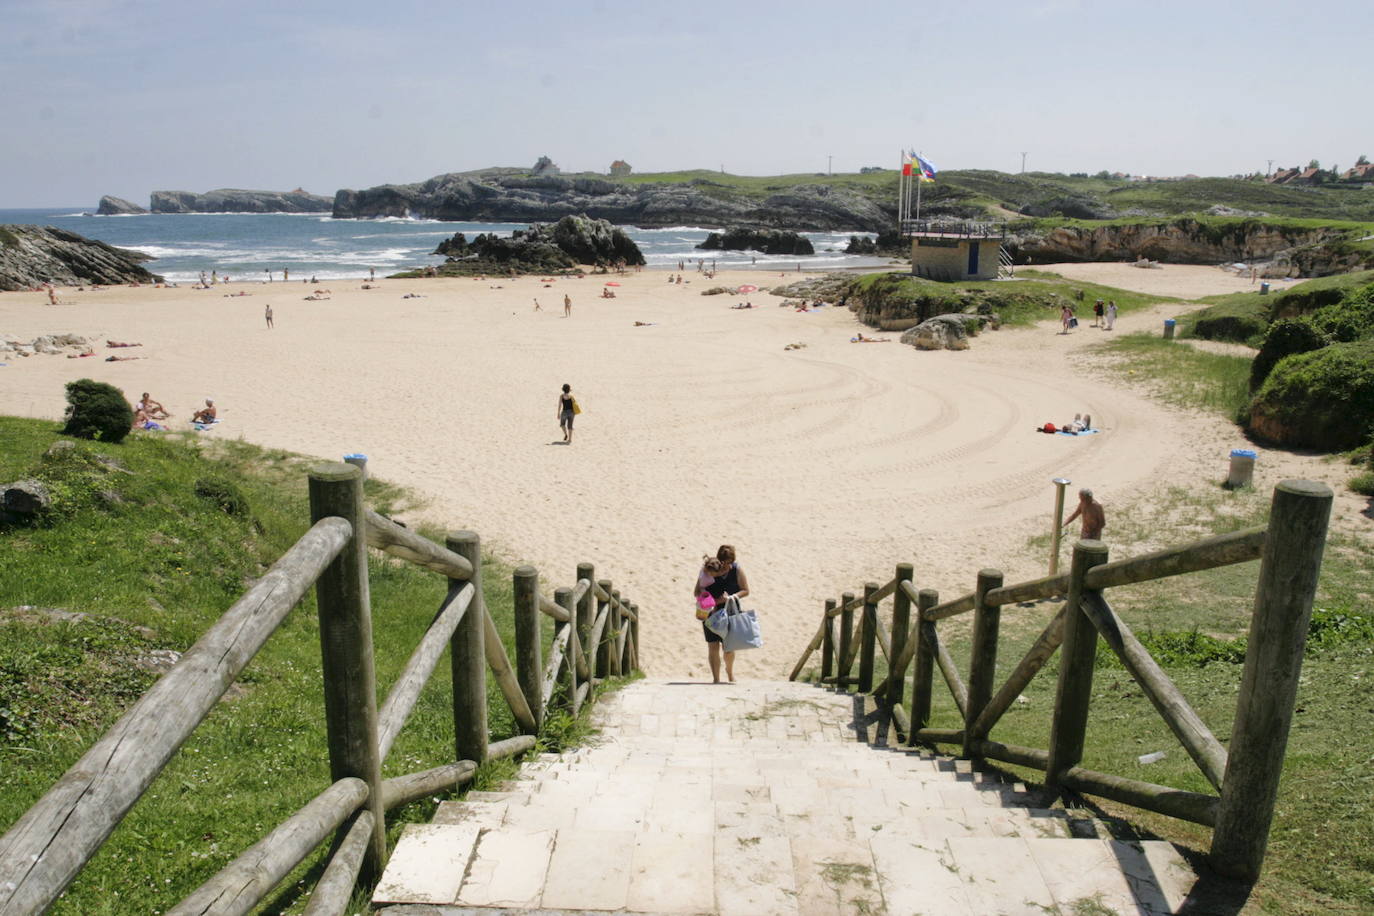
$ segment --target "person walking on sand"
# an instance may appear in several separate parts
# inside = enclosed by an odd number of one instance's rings
[[[1117,306],[1113,299],[1108,302],[1106,313],[1106,330],[1113,330],[1118,310]]]
[[[572,394],[570,385],[564,383],[557,402],[557,416],[562,430],[565,443],[571,444],[574,425],[574,417],[577,412],[576,400]]]
[[[1061,334],[1067,335],[1071,326],[1071,322],[1073,318],[1073,309],[1066,304],[1061,307]]]
[[[270,304],[265,305],[265,317],[266,327],[270,329],[274,328],[274,323],[273,310]]]
[[[717,564],[705,565],[694,586],[693,598],[699,601],[702,594],[710,595],[717,609],[725,604],[728,597],[743,598],[750,594],[746,576],[736,561],[735,548],[731,545],[720,545],[715,558]],[[703,620],[702,627],[708,649],[708,661],[713,677],[713,682],[719,685],[723,639],[709,630]],[[723,652],[726,676],[729,682],[734,683],[733,666],[736,653],[732,651]],[[711,574],[713,568],[718,574]],[[711,581],[705,582],[708,577]]]
[[[1079,505],[1064,523],[1065,528],[1081,516],[1081,538],[1085,539],[1096,540],[1100,539],[1102,532],[1105,527],[1105,511],[1101,503],[1095,501],[1091,489],[1085,488],[1079,490]]]
[[[570,295],[565,294],[564,299],[564,317],[570,317],[572,305]]]
[[[1094,327],[1104,327],[1104,316],[1105,308],[1104,301],[1099,297],[1094,304]]]
[[[534,301],[534,307],[533,311],[538,312],[542,310],[537,298],[534,298],[533,303]]]

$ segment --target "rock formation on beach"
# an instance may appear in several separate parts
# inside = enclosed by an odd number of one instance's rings
[[[988,316],[960,314],[943,314],[934,316],[907,330],[900,336],[900,342],[925,350],[941,349],[964,350],[969,348],[969,336],[976,336],[985,325],[997,327],[995,321]]]
[[[439,273],[460,275],[522,273],[554,273],[571,270],[582,264],[599,267],[644,265],[645,261],[637,245],[620,229],[603,220],[591,219],[585,216],[566,216],[554,224],[535,225],[525,230],[515,230],[509,239],[483,232],[469,242],[461,232],[440,244],[434,253],[448,255],[448,261],[439,269]]]
[[[734,228],[722,233],[711,232],[697,248],[704,250],[752,250],[770,254],[795,255],[814,255],[814,248],[811,242],[794,231],[773,229]]]
[[[727,186],[699,176],[686,182],[635,183],[585,175],[534,175],[518,169],[488,169],[471,172],[444,174],[418,184],[386,185],[363,190],[340,190],[333,201],[334,218],[416,217],[453,221],[497,221],[552,222],[575,212],[616,224],[649,227],[684,225],[773,227],[800,230],[851,230],[878,231],[894,224],[895,202],[887,209],[855,191],[823,184],[798,184],[758,198],[735,194]]]
[[[114,196],[106,195],[101,198],[97,210],[97,215],[113,215],[146,214],[147,210],[126,200]]]
[[[42,227],[30,225],[2,225],[0,229],[0,290],[26,290],[50,283],[56,285],[147,283],[161,282],[162,278],[151,273],[140,265],[151,258],[143,253],[120,248],[54,227]]]
[[[334,204],[329,198],[308,193],[299,188],[288,192],[229,189],[219,189],[200,194],[183,191],[154,191],[151,196],[151,211],[155,213],[292,213],[329,212]]]

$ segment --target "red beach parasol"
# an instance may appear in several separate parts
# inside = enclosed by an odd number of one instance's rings
[[[622,284],[614,281],[610,281],[604,284],[606,286],[613,286],[618,287]]]
[[[754,285],[749,285],[748,284],[739,286],[736,292],[740,294],[746,294],[758,291],[758,287]]]

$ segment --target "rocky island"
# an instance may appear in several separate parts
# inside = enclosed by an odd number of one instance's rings
[[[509,239],[490,233],[480,234],[469,242],[461,232],[441,243],[434,253],[448,256],[447,261],[435,271],[440,275],[522,274],[527,273],[552,274],[575,271],[581,264],[604,268],[644,265],[645,260],[639,248],[624,231],[604,220],[591,219],[585,216],[565,216],[556,223],[535,225],[525,230],[515,230]]]
[[[100,215],[123,215],[146,214],[147,210],[129,201],[117,197],[106,195],[101,198],[96,213]]]
[[[0,290],[11,291],[32,289],[50,283],[56,285],[147,283],[161,282],[162,278],[149,272],[140,264],[152,258],[139,252],[119,248],[53,227],[42,227],[31,225],[0,225]]]
[[[151,196],[150,207],[152,213],[297,213],[330,212],[333,203],[329,198],[309,193],[298,188],[292,191],[265,191],[230,189],[218,189],[200,194],[184,191],[154,191]]]

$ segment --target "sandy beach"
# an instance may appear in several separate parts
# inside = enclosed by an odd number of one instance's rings
[[[918,352],[859,324],[847,309],[795,312],[769,294],[701,296],[706,286],[791,283],[798,275],[741,271],[671,286],[662,272],[618,276],[617,298],[599,298],[605,278],[383,281],[364,291],[357,281],[331,281],[328,301],[304,301],[314,286],[252,283],[213,288],[60,290],[57,308],[40,293],[0,293],[0,330],[20,337],[71,332],[102,342],[92,359],[36,355],[0,367],[0,413],[57,419],[64,409],[63,383],[83,375],[117,384],[132,400],[147,389],[183,422],[205,397],[214,397],[224,422],[207,433],[327,457],[366,452],[373,473],[417,490],[429,501],[418,515],[448,528],[472,528],[503,559],[536,565],[545,588],[571,583],[577,562],[588,561],[643,607],[644,664],[656,676],[700,676],[707,670],[700,629],[692,617],[690,593],[701,556],[723,542],[735,545],[763,623],[766,649],[740,658],[742,676],[784,676],[816,628],[823,599],[890,577],[896,562],[914,562],[917,584],[953,596],[971,589],[978,568],[998,565],[1011,581],[1043,574],[1046,558],[1028,551],[1026,538],[1048,530],[1056,475],[1093,488],[1110,511],[1146,498],[1161,485],[1211,484],[1224,477],[1229,449],[1248,444],[1224,419],[1172,410],[1082,364],[1078,356],[1108,333],[1085,326],[1065,337],[1055,324],[986,333],[965,352]],[[1065,265],[1065,275],[1159,294],[1162,301],[1252,288],[1250,283],[1214,268]],[[1285,476],[1314,476],[1339,484],[1349,473],[1339,464],[1262,450],[1255,483],[1266,488]],[[555,398],[566,381],[583,406],[572,446],[562,444]],[[1035,427],[1079,413],[1091,413],[1100,434],[1077,437],[1039,435]],[[1155,328],[1181,305],[1121,317],[1116,334]],[[1366,503],[1342,493],[1336,516],[1354,517]],[[143,342],[140,348],[106,350],[105,339]],[[857,330],[893,342],[851,344]],[[266,329],[262,310],[270,302],[277,326]],[[147,359],[105,363],[110,353]],[[572,316],[563,317],[563,295],[572,297]],[[747,297],[755,309],[729,308]]]

